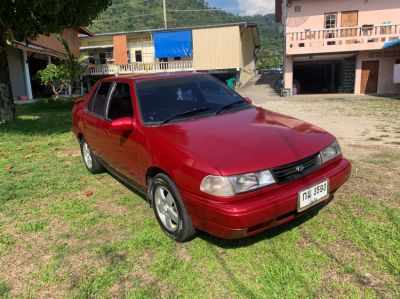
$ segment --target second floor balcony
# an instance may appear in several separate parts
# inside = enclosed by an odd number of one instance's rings
[[[367,50],[373,50],[382,49],[385,42],[396,40],[400,38],[400,24],[394,25],[366,25],[354,27],[347,27],[330,29],[312,30],[307,30],[296,32],[291,32],[286,34],[286,52],[288,55],[307,54],[322,53],[343,52]]]
[[[88,66],[86,71],[86,75],[98,76],[105,75],[112,75],[135,74],[151,73],[170,72],[193,71],[193,61],[173,61],[171,62],[165,62],[143,63],[134,63],[123,65],[110,64],[92,65]]]

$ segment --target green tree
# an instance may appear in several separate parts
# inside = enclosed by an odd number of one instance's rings
[[[257,68],[262,69],[266,69],[271,68],[278,67],[283,63],[283,59],[281,54],[278,52],[272,52],[266,49],[267,48],[262,48],[257,55]]]
[[[0,11],[0,122],[9,122],[15,120],[15,106],[12,98],[9,74],[9,68],[7,56],[7,45],[10,45],[14,39],[21,41],[29,41],[41,34],[47,35],[59,32],[66,28],[77,28],[80,26],[86,26],[111,4],[111,0],[33,0],[1,0]]]
[[[68,85],[69,77],[68,72],[64,64],[58,65],[54,65],[56,64],[49,63],[45,69],[39,70],[35,76],[36,79],[40,80],[41,84],[50,86],[52,88],[53,92],[56,96],[57,99],[59,95]]]

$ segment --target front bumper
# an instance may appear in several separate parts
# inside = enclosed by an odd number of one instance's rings
[[[351,174],[351,165],[349,161],[344,158],[325,167],[306,177],[281,186],[272,190],[255,196],[250,193],[248,198],[233,202],[216,202],[185,191],[181,192],[182,197],[189,214],[195,227],[216,236],[229,239],[239,238],[252,235],[264,230],[287,222],[305,213],[309,212],[311,208],[301,213],[297,212],[298,192],[317,184],[326,179],[329,179],[330,189],[330,197],[316,206],[326,205],[333,197],[335,191],[349,179]]]

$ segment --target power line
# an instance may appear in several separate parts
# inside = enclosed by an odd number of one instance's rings
[[[112,21],[116,20],[129,19],[141,17],[152,15],[162,14],[160,13],[162,12],[158,12],[156,13],[150,13],[139,15],[132,16],[128,17],[119,18],[109,19],[100,19],[94,20],[91,22],[101,22]]]
[[[240,10],[240,8],[223,8],[225,9],[218,8],[213,8],[209,9],[168,9],[168,11],[173,12],[192,12],[209,11],[224,11],[226,9],[235,10]]]
[[[111,8],[117,6],[123,6],[131,4],[151,2],[148,0],[137,0],[135,1],[130,1],[122,3],[113,4],[108,8]]]

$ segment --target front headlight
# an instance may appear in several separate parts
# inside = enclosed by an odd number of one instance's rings
[[[341,155],[341,149],[339,143],[335,140],[331,145],[320,152],[321,159],[321,163],[323,164]]]
[[[201,191],[212,195],[226,197],[235,195],[231,184],[228,178],[229,177],[219,176],[210,176],[212,175],[205,177],[202,182],[200,188]]]
[[[221,196],[226,197],[258,189],[275,183],[275,180],[269,170],[264,171],[244,174],[225,177],[223,176],[208,176],[204,178],[200,186],[200,190],[206,193],[216,196]]]

